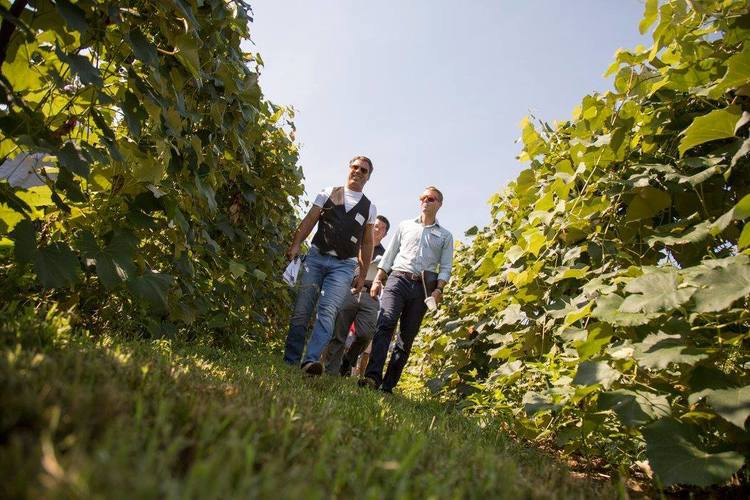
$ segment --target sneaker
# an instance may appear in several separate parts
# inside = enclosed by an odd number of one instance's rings
[[[357,384],[361,387],[366,387],[375,390],[377,389],[377,383],[374,379],[367,377],[363,377],[358,380]]]
[[[309,361],[304,363],[301,368],[304,373],[308,375],[315,376],[320,376],[323,372],[323,365],[318,361]]]

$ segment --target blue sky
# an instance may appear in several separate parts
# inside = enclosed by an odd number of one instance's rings
[[[512,0],[451,2],[439,0],[366,1],[255,0],[251,32],[255,47],[265,61],[260,81],[266,96],[275,103],[293,106],[298,113],[295,120],[308,202],[325,186],[344,184],[349,159],[358,153],[370,156],[376,168],[364,191],[392,223],[418,215],[418,194],[430,183],[440,187],[446,198],[437,219],[459,239],[465,240],[462,232],[474,225],[484,226],[490,221],[487,199],[518,175],[523,166],[515,158],[520,150],[518,125],[529,112],[546,121],[565,120],[586,93],[609,90],[612,82],[602,77],[617,48],[649,44],[649,37],[640,35],[637,28],[644,9],[643,0]]]

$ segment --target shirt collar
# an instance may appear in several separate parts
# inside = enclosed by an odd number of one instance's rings
[[[437,227],[441,227],[438,220],[436,218],[435,221],[433,224],[424,226],[422,227],[433,227],[433,226]],[[414,220],[414,222],[420,225],[422,225],[421,220],[421,216],[417,216]]]

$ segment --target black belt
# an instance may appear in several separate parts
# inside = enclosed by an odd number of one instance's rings
[[[390,273],[397,276],[401,276],[413,281],[417,281],[421,282],[422,280],[421,274],[416,273],[412,273],[401,271],[395,270]]]

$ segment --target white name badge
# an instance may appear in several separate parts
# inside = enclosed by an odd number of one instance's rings
[[[441,236],[441,232],[440,231],[436,229],[432,229],[431,232],[432,235],[440,237]]]
[[[364,224],[365,218],[359,213],[358,212],[355,216],[355,220],[361,225]]]
[[[353,236],[350,239],[352,242],[356,244],[358,241],[357,237]]]

